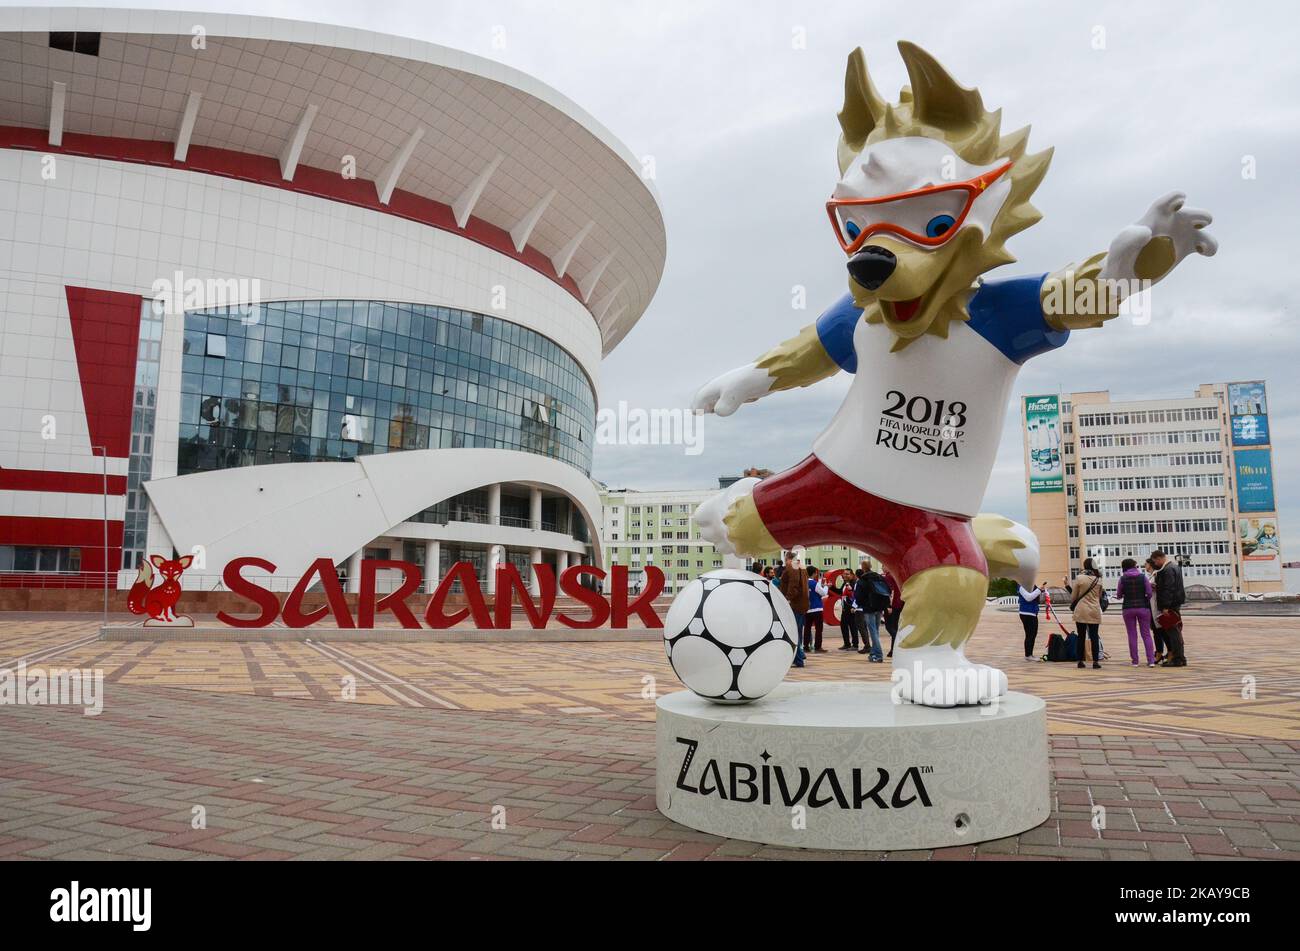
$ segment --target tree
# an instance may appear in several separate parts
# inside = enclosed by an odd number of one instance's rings
[[[988,587],[988,598],[999,598],[1017,594],[1017,584],[1012,580],[1004,578],[991,578]]]

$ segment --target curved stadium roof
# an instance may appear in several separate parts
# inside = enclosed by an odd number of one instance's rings
[[[358,203],[369,204],[500,247],[560,283],[587,306],[600,329],[606,354],[625,336],[647,307],[660,281],[666,253],[665,230],[656,192],[643,178],[639,161],[604,127],[569,99],[524,73],[478,56],[420,41],[324,24],[226,14],[83,8],[0,8],[0,126],[8,129],[0,145],[36,147],[60,144],[67,151],[186,167],[189,156],[180,143],[248,158],[249,167],[269,183],[268,168],[302,191],[303,181],[338,176],[342,155],[356,156]],[[206,50],[192,48],[196,26],[204,31]]]

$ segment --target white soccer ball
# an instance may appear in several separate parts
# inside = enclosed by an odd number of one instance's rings
[[[746,703],[764,697],[782,681],[796,654],[796,620],[788,603],[777,587],[751,571],[721,569],[707,572],[686,586],[675,598],[666,616],[663,630],[667,654],[676,675],[691,691],[713,702],[728,704]]]

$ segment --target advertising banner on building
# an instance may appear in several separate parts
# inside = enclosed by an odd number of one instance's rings
[[[1254,446],[1270,444],[1265,386],[1262,381],[1229,384],[1228,391],[1232,431],[1233,446]]]
[[[1235,473],[1238,511],[1242,513],[1258,513],[1271,512],[1276,510],[1270,449],[1243,449],[1233,453]]]
[[[1229,410],[1232,416],[1259,415],[1267,415],[1265,384],[1261,381],[1233,383],[1228,385]]]
[[[1280,537],[1276,517],[1239,519],[1239,539],[1243,556],[1243,578],[1249,581],[1282,581],[1282,571],[1280,545]]]
[[[1062,429],[1059,397],[1055,395],[1025,396],[1025,421],[1029,458],[1030,492],[1035,493],[1064,492],[1064,483],[1061,444]]]
[[[1232,429],[1232,443],[1234,447],[1265,445],[1271,442],[1269,435],[1268,419],[1267,415],[1245,415],[1231,417]]]

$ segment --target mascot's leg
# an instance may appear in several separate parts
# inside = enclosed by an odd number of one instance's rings
[[[959,555],[957,564],[945,564],[916,571],[901,585],[905,605],[900,622],[900,645],[895,649],[893,682],[899,699],[926,705],[945,707],[976,703],[990,703],[1007,692],[1007,680],[1001,670],[967,661],[963,648],[979,621],[985,602],[989,577],[1007,577],[1029,588],[1035,583],[1038,566],[1038,546],[1034,534],[1027,528],[999,515],[980,515],[969,523],[937,516],[930,529],[946,535]],[[969,550],[976,545],[988,567],[983,570]]]
[[[893,663],[894,696],[900,701],[940,707],[990,703],[1007,692],[1006,674],[996,668],[973,663],[964,656],[964,646],[978,624],[987,594],[988,577],[982,570],[962,565],[939,565],[912,574],[901,586],[904,605]]]
[[[740,480],[697,507],[694,517],[704,539],[712,543],[720,554],[731,554],[757,556],[770,555],[779,551],[781,547],[773,538],[758,512],[753,496],[754,487],[761,481],[755,477]]]
[[[765,479],[747,478],[738,481],[701,505],[694,516],[703,538],[713,543],[722,554],[765,556],[802,545],[850,544],[874,551],[870,541],[870,525],[887,523],[888,518],[872,516],[871,497],[834,475],[812,455],[796,466]]]

